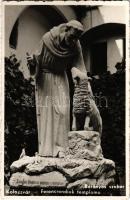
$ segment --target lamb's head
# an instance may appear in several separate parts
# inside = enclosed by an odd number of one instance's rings
[[[87,74],[84,72],[82,72],[78,69],[77,69],[74,71],[75,73],[73,78],[74,84],[78,85],[76,84],[82,84],[82,80],[83,81],[87,80],[86,81],[88,80]]]

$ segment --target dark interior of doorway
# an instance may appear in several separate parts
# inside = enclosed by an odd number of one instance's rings
[[[92,69],[91,73],[94,75],[97,75],[102,74],[107,71],[107,42],[102,42],[98,43],[92,44],[91,49],[91,71]]]

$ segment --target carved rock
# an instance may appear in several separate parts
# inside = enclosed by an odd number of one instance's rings
[[[94,182],[91,182],[95,180],[98,181],[101,185],[101,182],[105,184],[106,183],[106,179],[110,179],[114,177],[115,175],[115,166],[114,162],[107,159],[103,159],[98,161],[92,161],[84,159],[79,159],[57,158],[50,158],[40,157],[40,161],[39,163],[35,163],[35,159],[27,159],[31,162],[29,163],[24,161],[28,158],[23,158],[17,161],[17,163],[16,162],[12,163],[12,168],[13,170],[15,165],[15,171],[17,169],[17,173],[13,174],[10,180],[10,185],[14,187],[19,187],[20,185],[20,181],[25,187],[26,185],[26,181],[21,182],[23,179],[27,180],[31,182],[33,176],[35,181],[37,182],[32,185],[34,186],[35,184],[40,187],[41,187],[41,183],[38,184],[39,178],[41,178],[45,183],[46,181],[46,176],[51,175],[50,180],[49,182],[48,180],[48,185],[53,185],[50,183],[52,179],[52,183],[56,173],[59,176],[63,176],[68,183],[68,188],[74,187],[75,188],[77,187],[84,188],[84,182],[86,181],[85,185],[86,184],[90,184]],[[23,172],[18,172],[22,170],[23,168]],[[47,175],[45,176],[40,176],[42,175]],[[17,164],[17,168],[16,167],[16,163]],[[23,159],[23,164],[22,162]]]
[[[112,160],[106,159],[104,159],[100,161],[100,164],[97,170],[94,175],[95,178],[97,178],[101,176],[103,173],[104,175],[104,171],[105,172],[109,173],[107,172],[111,173],[114,169],[115,172],[115,164]]]
[[[10,167],[11,171],[11,172],[15,173],[14,172],[20,171],[26,166],[31,163],[34,163],[35,157],[24,156],[23,158],[22,156],[22,158],[18,160],[13,162]]]
[[[96,185],[104,187],[108,187],[110,185],[114,184],[114,180],[115,182],[114,178],[109,178],[105,179],[104,173],[97,181]]]
[[[9,182],[12,187],[49,187],[53,188],[58,187],[63,187],[65,188],[67,184],[68,183],[66,179],[61,173],[57,172],[53,172],[37,175],[39,176],[34,175],[36,176],[30,176],[23,172],[16,172],[18,173],[14,173],[11,177]]]
[[[111,170],[105,174],[105,179],[114,177],[116,174],[116,172],[114,168],[113,170]]]
[[[103,158],[101,146],[100,136],[98,132],[92,131],[72,131],[68,133],[69,141],[69,149],[66,154],[68,158],[77,158],[91,160],[93,161],[100,160]]]
[[[88,185],[91,186],[97,185],[96,184],[96,179],[84,178],[85,179],[81,179],[74,182],[68,184],[67,187],[69,189],[85,189]]]
[[[39,187],[37,188],[47,187],[56,188],[54,187],[60,188],[62,187],[66,189],[84,189],[88,186],[101,186],[106,187],[114,183],[115,171],[115,163],[108,159],[103,158],[102,151],[100,143],[101,143],[99,133],[94,131],[70,131],[69,134],[69,149],[66,153],[66,158],[50,158],[37,156],[33,157],[25,156],[17,161],[13,162],[10,168],[13,174],[11,175],[10,182],[10,186],[15,187]]]
[[[70,180],[70,179],[75,180],[83,177],[87,177],[93,175],[98,168],[100,164],[101,163],[99,163],[95,161],[90,161],[79,159],[80,160],[70,159],[66,159],[48,158],[41,158],[41,162],[37,164],[30,164],[26,166],[25,171],[26,173],[31,175],[35,174],[48,173],[46,172],[58,171],[62,173],[66,178]]]

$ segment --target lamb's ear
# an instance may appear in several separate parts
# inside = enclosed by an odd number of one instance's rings
[[[71,28],[67,26],[66,26],[64,29],[65,33],[66,32]]]
[[[74,79],[74,83],[76,84],[79,84],[80,79],[77,75]]]
[[[77,77],[77,83],[79,86],[80,79],[81,78]]]
[[[88,77],[88,81],[90,81],[91,83],[92,79],[91,77],[90,77]]]

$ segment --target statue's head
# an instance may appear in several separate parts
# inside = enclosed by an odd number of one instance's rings
[[[83,32],[84,31],[83,26],[79,21],[75,20],[72,20],[67,23],[66,24],[66,29],[65,40],[67,45],[73,46],[81,36]]]

